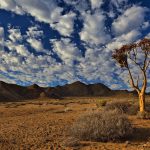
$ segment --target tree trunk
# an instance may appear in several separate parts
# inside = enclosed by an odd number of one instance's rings
[[[143,112],[145,112],[145,93],[140,93],[139,96],[139,104],[141,114]]]

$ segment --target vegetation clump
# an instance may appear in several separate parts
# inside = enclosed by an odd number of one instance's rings
[[[45,92],[41,92],[40,94],[40,98],[46,98],[47,96]]]
[[[137,114],[137,118],[140,119],[150,119],[150,112],[145,112],[147,111],[140,113],[142,112],[139,112]]]
[[[105,107],[105,110],[116,110],[120,112],[118,113],[128,113],[129,107],[131,106],[128,102],[122,101],[112,101],[108,103],[107,103]]]
[[[69,132],[70,135],[81,140],[100,141],[110,141],[121,140],[130,136],[131,134],[132,136],[133,128],[130,122],[126,116],[122,114],[119,114],[118,111],[114,110],[110,110],[112,111],[103,111],[86,115],[80,117],[72,126]]]
[[[63,146],[68,147],[76,147],[80,145],[80,143],[79,139],[73,137],[70,137],[66,138],[63,142]]]
[[[112,101],[105,104],[107,105],[103,108],[106,110],[116,110],[120,113],[123,113],[129,115],[137,115],[137,118],[146,119],[150,118],[150,117],[147,116],[150,116],[149,113],[150,108],[150,104],[148,102],[146,106],[146,111],[142,113],[137,110],[139,110],[139,106],[137,102],[133,103],[126,101],[124,101],[120,100],[122,101],[115,100],[117,101]]]
[[[98,108],[106,106],[107,102],[106,100],[100,100],[96,101],[96,105],[97,107]]]

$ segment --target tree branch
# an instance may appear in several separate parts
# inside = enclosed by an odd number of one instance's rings
[[[130,83],[130,84],[132,87],[133,88],[139,93],[140,93],[140,90],[138,86],[136,85],[135,85],[132,74],[130,70],[129,66],[127,66],[127,69],[129,73]]]
[[[140,69],[142,71],[144,69],[140,66],[141,65],[137,63],[135,58],[135,60],[134,60],[130,57],[132,56],[127,57],[136,64]]]
[[[144,72],[147,64],[148,52],[146,50],[145,53],[144,51],[145,57],[143,65],[143,70]]]

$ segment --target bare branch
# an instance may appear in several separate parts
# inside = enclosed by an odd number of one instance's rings
[[[143,70],[144,72],[146,67],[148,55],[147,51],[144,52],[145,56],[145,57],[143,65]]]
[[[129,59],[135,63],[133,64],[135,64],[139,67],[142,72],[143,70],[143,68],[139,65],[141,64],[139,64],[134,60],[130,57],[132,56],[129,56]]]
[[[139,76],[138,74],[136,86],[139,88]]]
[[[127,69],[129,73],[130,83],[131,87],[135,89],[139,94],[140,92],[140,90],[138,86],[136,85],[135,85],[133,77],[129,67],[128,65]]]
[[[148,61],[145,67],[145,70],[146,72],[150,64],[150,61]]]

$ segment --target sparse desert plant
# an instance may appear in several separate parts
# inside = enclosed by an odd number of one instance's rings
[[[136,115],[139,109],[139,107],[137,103],[130,103],[126,101],[121,101],[123,100],[119,101],[118,100],[116,101],[112,101],[107,103],[104,109],[107,110],[116,110],[120,113],[124,113],[130,115]]]
[[[144,113],[138,112],[137,114],[137,118],[140,119],[150,119],[150,112],[142,112]]]
[[[80,145],[80,143],[79,139],[72,137],[67,137],[63,142],[63,146],[68,147],[75,147]]]
[[[150,113],[150,102],[147,102],[146,109],[146,111]]]
[[[139,108],[139,106],[136,102],[135,104],[131,104],[129,108],[128,109],[127,114],[130,115],[137,115]]]
[[[124,101],[110,101],[112,102],[108,102],[105,107],[105,110],[116,110],[120,112],[121,113],[128,113],[129,107],[131,106],[128,102]]]
[[[96,102],[96,106],[99,108],[105,106],[106,106],[107,101],[105,100],[97,100]]]
[[[40,98],[46,98],[47,97],[45,92],[41,92],[40,94]]]
[[[73,124],[69,132],[69,136],[70,135],[81,140],[100,141],[111,141],[120,140],[128,137],[128,136],[132,135],[133,130],[132,126],[130,122],[125,115],[117,113],[119,112],[115,110],[111,110],[113,111],[103,111],[82,116]]]

